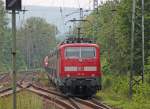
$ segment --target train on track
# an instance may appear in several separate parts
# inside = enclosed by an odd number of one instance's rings
[[[62,42],[44,58],[44,66],[47,72],[48,72],[48,76],[50,79],[56,86],[61,91],[67,95],[71,96],[86,97],[92,97],[97,91],[101,89],[101,78],[102,76],[100,60],[100,49],[98,45],[92,42],[94,41],[89,38],[75,38],[71,37],[73,38],[68,38],[64,41]]]

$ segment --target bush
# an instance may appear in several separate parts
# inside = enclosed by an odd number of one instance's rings
[[[110,74],[111,73],[110,69],[110,65],[107,63],[105,63],[102,67],[102,72],[105,74]]]
[[[105,89],[97,94],[99,98],[102,98],[100,99],[105,101],[104,102],[109,104],[115,107],[123,109],[149,109],[150,105],[150,83],[149,85],[150,79],[149,80],[150,74],[146,74],[145,77],[145,84],[139,83],[139,85],[135,85],[133,88],[133,95],[132,99],[133,100],[129,99],[128,93],[129,95],[129,80],[127,75],[119,75],[107,74],[109,75],[104,75],[103,84],[104,88]]]
[[[103,83],[102,81],[103,87],[104,90],[111,87],[112,85],[112,77],[110,76],[104,76],[103,79]]]
[[[127,97],[128,93],[128,81],[127,77],[123,76],[120,76],[115,74],[113,75],[114,74],[110,74],[108,75],[104,75],[103,80],[103,88],[104,90],[109,89],[113,90],[111,91],[117,94],[124,95],[126,95]]]

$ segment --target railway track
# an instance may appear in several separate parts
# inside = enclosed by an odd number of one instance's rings
[[[4,88],[9,87],[9,83],[11,83],[11,77],[9,73],[3,73],[5,74],[0,74],[0,90],[2,90]]]
[[[9,73],[3,73],[5,74],[0,74],[0,81],[2,81],[7,78],[9,77]]]
[[[111,109],[110,107],[106,106],[105,105],[100,103],[96,100],[85,100],[78,98],[74,98],[68,97],[58,92],[54,91],[44,88],[39,87],[33,84],[28,84],[28,86],[24,85],[25,84],[21,84],[17,86],[17,92],[20,92],[22,90],[27,90],[36,94],[49,101],[49,103],[53,104],[54,105],[55,103],[55,107],[59,109]],[[0,91],[0,97],[4,97],[12,94],[12,88],[8,88],[2,91]]]
[[[52,104],[57,109],[111,109],[111,108],[99,102],[95,99],[94,98],[89,100],[84,100],[79,98],[69,97],[57,91],[47,87],[44,87],[40,85],[37,84],[39,83],[35,83],[32,81],[32,77],[34,76],[38,76],[37,75],[30,73],[26,74],[25,74],[21,76],[20,75],[20,79],[18,79],[17,86],[17,92],[19,92],[23,90],[27,90],[36,94],[40,96],[46,100],[48,101],[48,103]],[[12,94],[13,93],[12,88],[6,88],[0,91],[0,97],[4,97]]]
[[[54,91],[44,88],[42,88],[32,84],[30,84],[30,87],[26,88],[29,90],[41,96],[43,96],[44,93],[44,96],[44,97],[49,98],[45,96],[46,95],[50,97],[50,100],[52,100],[52,99],[56,101],[56,106],[57,104],[58,103],[63,104],[64,102],[65,100],[65,103],[68,103],[66,104],[73,107],[67,108],[69,107],[64,107],[67,109],[111,109],[111,108],[99,102],[95,99],[88,100],[84,100],[79,98],[76,98],[68,97],[58,92]],[[62,102],[63,100],[63,103]]]

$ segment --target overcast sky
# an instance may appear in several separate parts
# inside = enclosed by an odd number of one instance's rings
[[[91,8],[93,3],[92,4],[93,0],[22,0],[23,7],[25,5],[33,5],[48,6],[61,7],[65,7],[80,8],[78,7],[87,8]],[[105,0],[98,0],[99,2],[102,1],[107,1]],[[6,0],[2,0],[4,1]]]

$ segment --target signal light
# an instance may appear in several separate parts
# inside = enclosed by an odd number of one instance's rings
[[[21,5],[22,1],[20,0],[6,0],[6,10],[21,10],[22,5],[21,7]]]

